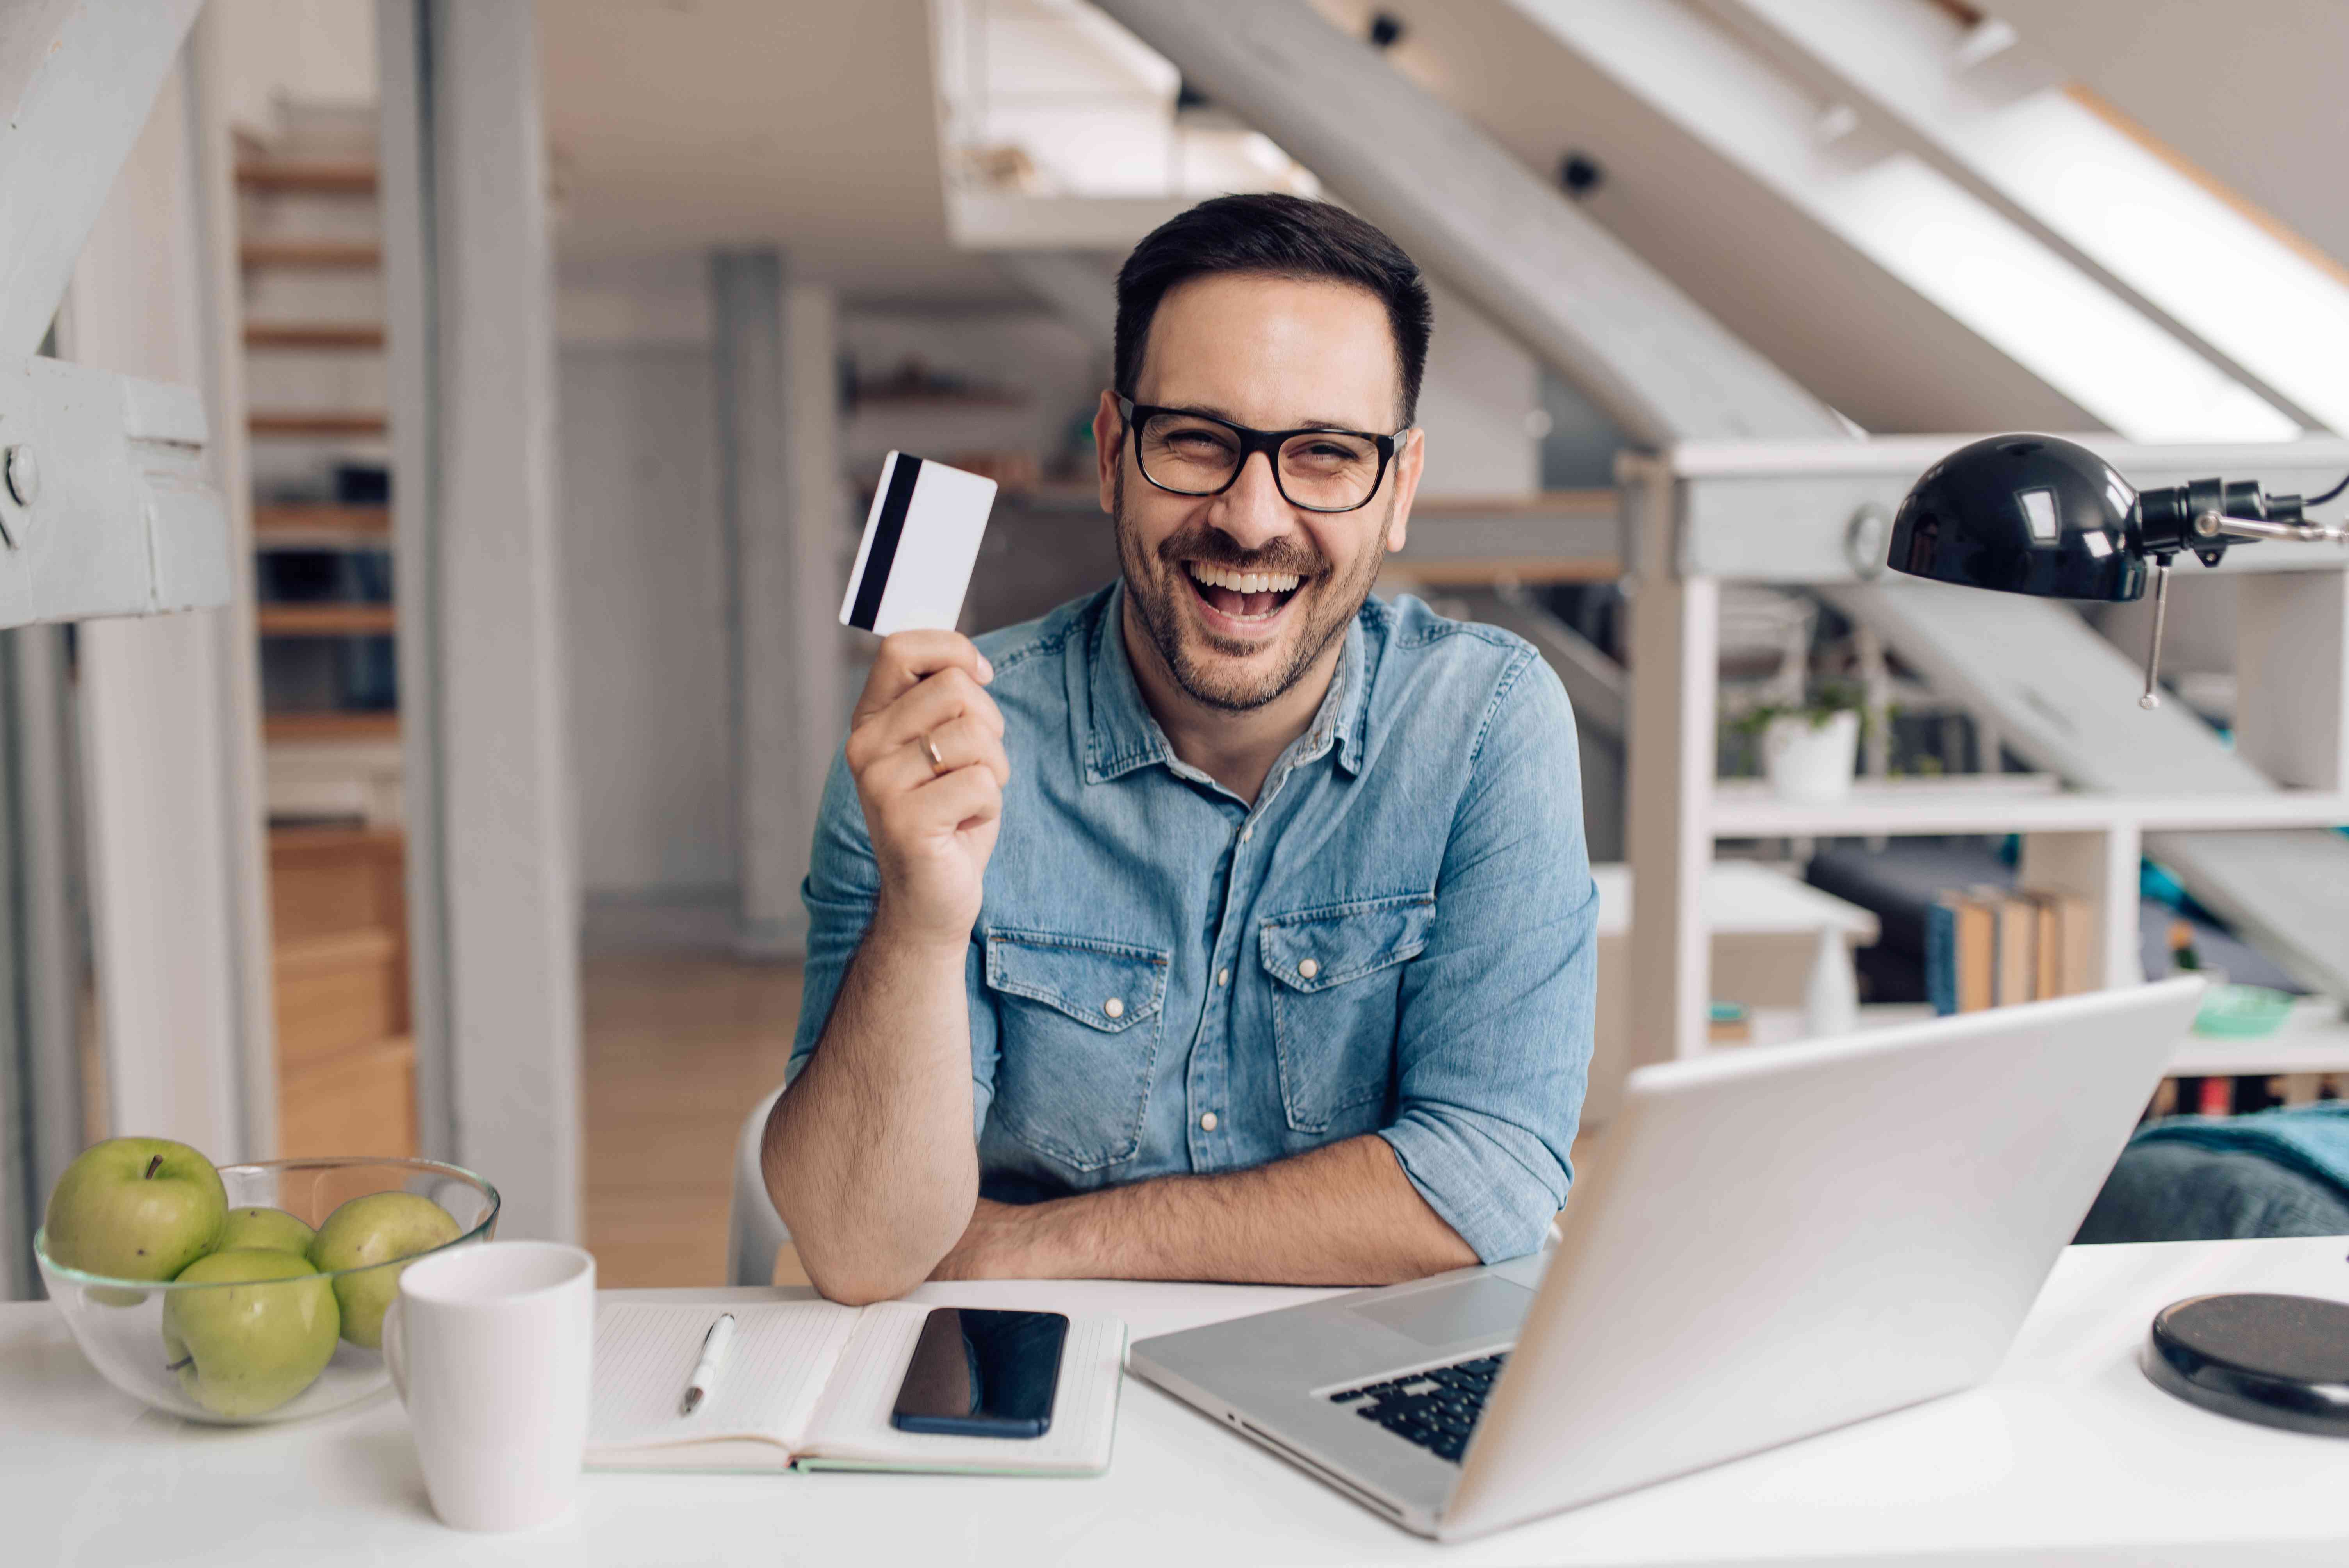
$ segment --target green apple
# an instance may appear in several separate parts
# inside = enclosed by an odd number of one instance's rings
[[[130,1280],[169,1280],[216,1245],[228,1213],[224,1184],[210,1161],[191,1147],[161,1139],[116,1138],[93,1145],[68,1165],[50,1195],[45,1216],[46,1248],[54,1261],[82,1272]]]
[[[382,1316],[398,1292],[399,1267],[376,1267],[438,1247],[459,1237],[461,1229],[449,1213],[426,1197],[391,1191],[354,1198],[336,1208],[320,1227],[307,1257],[322,1274],[357,1269],[364,1272],[339,1274],[331,1282],[341,1310],[341,1336],[354,1345],[371,1349],[380,1349]]]
[[[205,1284],[212,1288],[169,1292],[162,1312],[165,1356],[188,1393],[207,1409],[224,1417],[252,1417],[279,1408],[309,1387],[334,1355],[341,1322],[333,1290],[305,1258],[282,1249],[249,1248],[214,1252],[190,1264],[178,1277],[181,1284]]]
[[[316,1233],[304,1221],[282,1210],[261,1205],[229,1210],[225,1226],[213,1250],[264,1249],[287,1252],[305,1258]]]

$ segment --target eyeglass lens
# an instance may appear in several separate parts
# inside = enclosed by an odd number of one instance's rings
[[[1289,500],[1300,506],[1328,510],[1349,509],[1365,502],[1380,480],[1381,461],[1377,445],[1362,437],[1337,432],[1311,432],[1291,437],[1280,449],[1277,472],[1278,486]],[[1234,431],[1212,421],[1177,413],[1148,416],[1141,428],[1138,453],[1144,476],[1164,489],[1185,494],[1211,494],[1230,483],[1244,453]]]

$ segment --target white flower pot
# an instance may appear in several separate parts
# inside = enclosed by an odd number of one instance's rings
[[[1785,801],[1825,804],[1849,798],[1854,779],[1860,727],[1858,712],[1847,709],[1836,712],[1824,724],[1815,725],[1807,715],[1784,715],[1772,718],[1762,734],[1762,751],[1764,767],[1775,793]]]

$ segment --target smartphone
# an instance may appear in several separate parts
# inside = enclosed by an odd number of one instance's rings
[[[1068,1323],[1066,1315],[1051,1313],[936,1307],[926,1319],[892,1409],[892,1426],[908,1431],[1009,1439],[1034,1439],[1049,1430]]]

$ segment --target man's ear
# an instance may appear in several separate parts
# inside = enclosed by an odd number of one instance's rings
[[[1401,438],[1393,461],[1394,500],[1386,533],[1385,547],[1389,552],[1398,552],[1405,547],[1409,515],[1424,466],[1424,431],[1413,427]]]
[[[1096,451],[1099,503],[1102,511],[1114,515],[1116,475],[1122,458],[1123,422],[1113,393],[1105,389],[1101,395],[1092,423],[1092,430]]]

